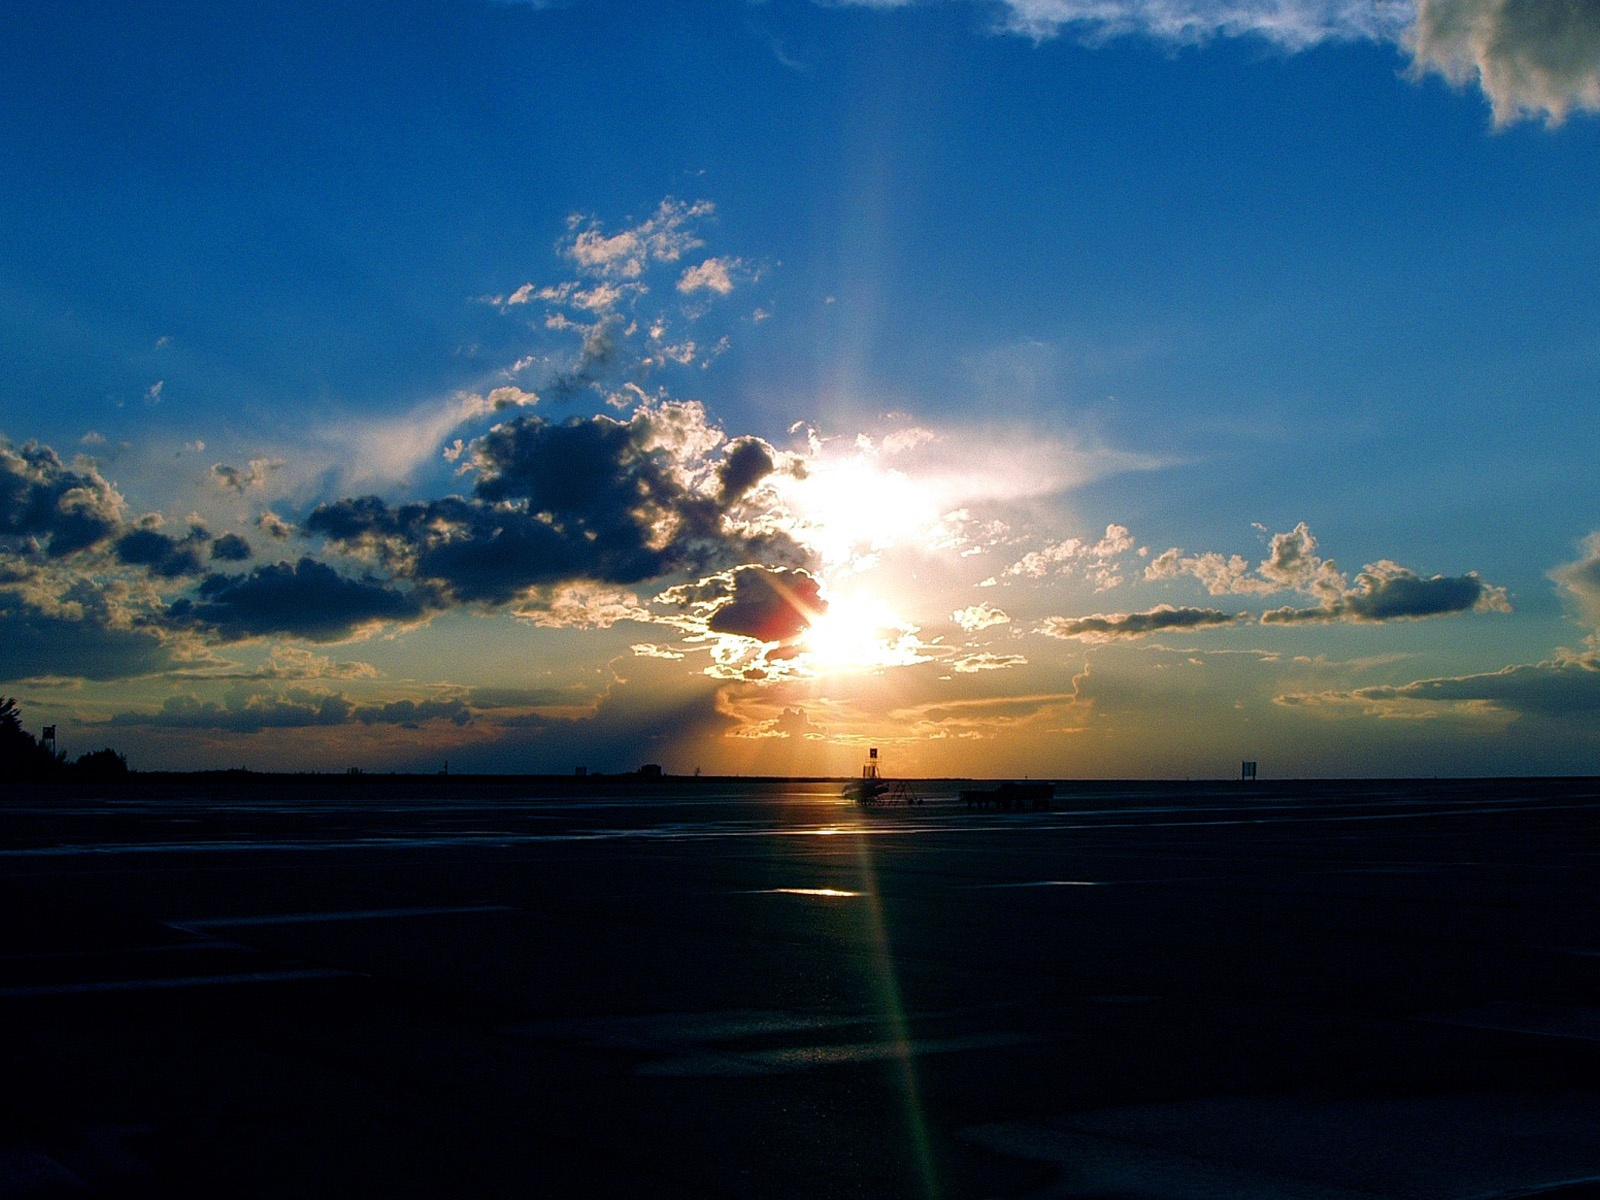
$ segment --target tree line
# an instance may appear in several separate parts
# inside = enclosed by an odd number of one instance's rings
[[[125,756],[109,747],[83,754],[70,762],[65,753],[55,750],[24,729],[15,698],[0,697],[0,779],[37,779],[61,776],[100,777],[128,774]]]

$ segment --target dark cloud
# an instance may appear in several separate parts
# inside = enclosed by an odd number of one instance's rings
[[[1055,617],[1047,619],[1039,631],[1055,638],[1097,641],[1138,637],[1170,629],[1189,629],[1230,624],[1238,620],[1240,616],[1212,609],[1178,608],[1163,605],[1147,612],[1123,614],[1101,614],[1080,618]]]
[[[721,489],[721,503],[725,507],[738,500],[763,479],[775,470],[775,463],[770,448],[758,438],[744,438],[736,441],[729,447],[723,462],[717,471]]]
[[[120,562],[146,567],[152,575],[167,579],[200,574],[202,569],[198,548],[210,540],[210,534],[195,526],[184,539],[177,539],[151,528],[136,528],[121,535],[113,546]]]
[[[343,725],[349,721],[352,705],[342,694],[290,691],[285,693],[235,694],[222,704],[186,695],[169,697],[156,713],[124,712],[113,715],[109,724],[116,726],[144,726],[187,729],[215,729],[243,733],[253,733],[268,728],[300,728]]]
[[[121,499],[111,485],[90,467],[67,468],[52,449],[30,442],[18,448],[0,440],[0,541],[16,551],[29,552],[42,545],[48,557],[57,558],[93,547],[110,539],[120,527]]]
[[[279,691],[233,693],[221,703],[184,695],[169,697],[158,711],[151,713],[128,711],[114,715],[111,725],[223,730],[239,733],[254,733],[264,729],[328,727],[354,724],[375,725],[384,724],[416,729],[428,721],[445,721],[461,727],[472,720],[472,710],[460,698],[432,701],[401,700],[380,704],[359,705],[343,693],[290,689]]]
[[[100,681],[156,674],[174,665],[167,641],[155,630],[138,625],[114,609],[107,597],[87,580],[68,588],[59,613],[45,613],[14,590],[0,589],[0,679],[11,680],[51,676],[73,677]]]
[[[219,536],[211,545],[210,554],[211,560],[235,562],[248,560],[252,554],[251,547],[245,539],[235,534],[230,533]]]
[[[393,724],[413,729],[430,720],[444,720],[459,726],[467,725],[472,719],[472,711],[464,701],[457,697],[445,700],[421,701],[401,700],[379,705],[358,707],[354,713],[355,719],[364,724]]]
[[[1509,610],[1503,591],[1485,584],[1474,572],[1460,577],[1437,576],[1426,579],[1393,563],[1385,562],[1370,566],[1358,576],[1355,586],[1315,608],[1301,609],[1289,607],[1266,611],[1261,618],[1263,624],[1338,621],[1379,622],[1398,619],[1415,619],[1480,610]]]
[[[827,606],[820,596],[818,582],[804,570],[777,570],[751,566],[732,571],[727,582],[727,600],[710,615],[708,626],[713,632],[738,635],[769,643],[786,641],[801,634]]]
[[[210,575],[199,586],[197,599],[182,598],[171,605],[168,615],[175,623],[206,628],[225,640],[240,640],[280,633],[315,641],[339,641],[377,623],[416,621],[428,611],[415,595],[400,591],[385,582],[352,579],[319,562],[303,557],[295,565],[287,562],[259,566],[246,575]]]
[[[736,496],[716,500],[694,489],[664,437],[674,432],[660,412],[642,412],[626,424],[606,417],[576,418],[558,424],[530,415],[499,425],[474,444],[472,462],[479,474],[471,497],[452,497],[392,507],[376,496],[343,499],[317,508],[305,519],[304,530],[346,550],[375,553],[394,576],[429,581],[460,601],[503,605],[532,588],[582,580],[626,585],[680,571],[705,571],[753,561],[798,565],[808,558],[803,550],[785,534],[744,534],[728,520],[726,509]],[[723,493],[729,493],[729,478],[747,490],[763,469],[741,442],[724,464]]]
[[[1471,610],[1485,597],[1485,586],[1476,574],[1450,578],[1438,576],[1426,580],[1408,571],[1381,576],[1361,575],[1356,589],[1345,596],[1345,607],[1355,619],[1368,621],[1435,616]]]

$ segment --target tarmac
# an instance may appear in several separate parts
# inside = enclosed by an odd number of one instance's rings
[[[840,798],[837,784],[662,780],[588,792],[436,782],[423,794],[367,777],[358,792],[255,779],[249,788],[132,789],[93,797],[0,795],[0,1197],[1013,1197],[1097,1200],[1590,1200],[1600,1189],[1600,780],[1060,784],[1052,811],[973,812],[955,800],[958,784],[921,785],[927,803],[868,812]]]

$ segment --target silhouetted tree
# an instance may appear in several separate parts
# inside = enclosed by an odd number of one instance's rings
[[[118,777],[128,774],[129,769],[124,755],[108,747],[95,751],[86,753],[78,758],[73,766],[74,773],[87,778],[100,779]]]
[[[0,778],[33,778],[61,770],[65,757],[52,753],[23,728],[16,700],[12,698],[0,697]]]

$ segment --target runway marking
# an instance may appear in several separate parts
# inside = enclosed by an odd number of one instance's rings
[[[324,979],[365,977],[358,972],[327,968],[305,968],[217,975],[30,985],[0,988],[0,998],[19,998],[186,988]]]
[[[1040,880],[1034,881],[967,885],[973,890],[988,889],[1036,888],[1045,887],[1091,887],[1108,886],[1110,881],[1068,880]]]
[[[995,1033],[943,1039],[918,1039],[907,1043],[894,1040],[803,1046],[747,1051],[709,1051],[640,1064],[634,1071],[640,1075],[684,1077],[727,1076],[793,1073],[822,1067],[891,1060],[937,1054],[999,1048],[1030,1043],[1037,1039],[1021,1034]]]
[[[490,912],[517,911],[513,906],[492,904],[488,905],[419,907],[321,912],[306,912],[192,919],[165,922],[169,927],[183,930],[320,923]]]

